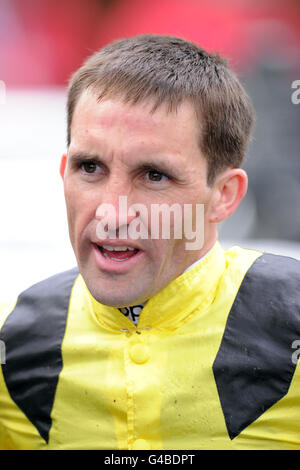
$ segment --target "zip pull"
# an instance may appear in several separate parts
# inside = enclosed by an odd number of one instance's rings
[[[139,334],[140,334],[139,331],[140,330],[151,329],[151,327],[149,326],[145,327],[137,328],[139,327],[134,328],[130,328],[120,329],[121,332],[124,332],[135,331]]]

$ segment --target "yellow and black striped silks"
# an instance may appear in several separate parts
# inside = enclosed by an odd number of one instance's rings
[[[33,286],[20,295],[14,307],[2,312],[0,319],[0,339],[5,348],[5,361],[2,365],[0,379],[0,449],[300,449],[300,373],[293,347],[300,338],[300,262],[290,258],[234,247],[224,252],[218,241],[209,254],[199,263],[176,279],[147,302],[136,326],[116,308],[101,305],[91,296],[76,269],[55,276]]]

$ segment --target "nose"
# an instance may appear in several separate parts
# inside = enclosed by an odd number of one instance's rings
[[[96,214],[96,219],[102,223],[105,230],[120,231],[123,227],[127,227],[135,219],[137,214],[131,215],[128,214],[128,200],[127,195],[120,195],[118,200],[118,204],[106,203],[102,203],[97,207]]]
[[[112,238],[118,237],[122,238],[122,233],[127,235],[128,226],[137,216],[137,214],[128,213],[129,205],[128,189],[130,185],[122,184],[119,179],[115,184],[110,184],[105,187],[105,193],[101,199],[101,201],[96,210],[95,218],[99,221],[98,226],[98,237],[101,238],[99,234],[105,235]],[[123,238],[127,238],[124,235]]]

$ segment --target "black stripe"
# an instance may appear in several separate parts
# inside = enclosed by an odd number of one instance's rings
[[[287,393],[295,370],[296,365],[292,360],[293,349],[292,344],[295,339],[300,339],[300,262],[291,258],[268,254],[264,254],[256,260],[247,273],[238,292],[229,315],[219,351],[213,365],[213,370],[221,404],[230,438],[234,438]]]
[[[78,273],[76,268],[63,273],[53,276],[29,288],[19,296],[16,306],[7,319],[0,332],[0,339],[5,342],[6,352],[6,364],[2,365],[3,373],[7,388],[13,400],[35,426],[44,440],[48,442],[51,425],[51,412],[54,400],[58,379],[62,366],[61,344],[64,334],[71,290]]]

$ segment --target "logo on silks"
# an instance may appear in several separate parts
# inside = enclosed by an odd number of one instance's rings
[[[165,204],[150,204],[150,214],[147,206],[143,204],[132,204],[128,209],[127,204],[127,196],[119,196],[119,205],[118,210],[119,218],[117,227],[117,216],[115,206],[108,203],[100,204],[97,209],[96,213],[96,217],[99,221],[96,228],[96,235],[99,240],[112,239],[130,240],[145,239],[184,239],[195,241],[186,242],[185,246],[186,250],[199,250],[203,247],[204,241],[204,204],[196,204],[193,208],[193,204],[184,204],[183,206],[177,203],[171,205]]]
[[[145,304],[144,302],[143,304],[142,304],[131,306],[120,308],[119,309],[125,316],[129,318],[129,320],[136,324],[139,318],[141,312]]]

